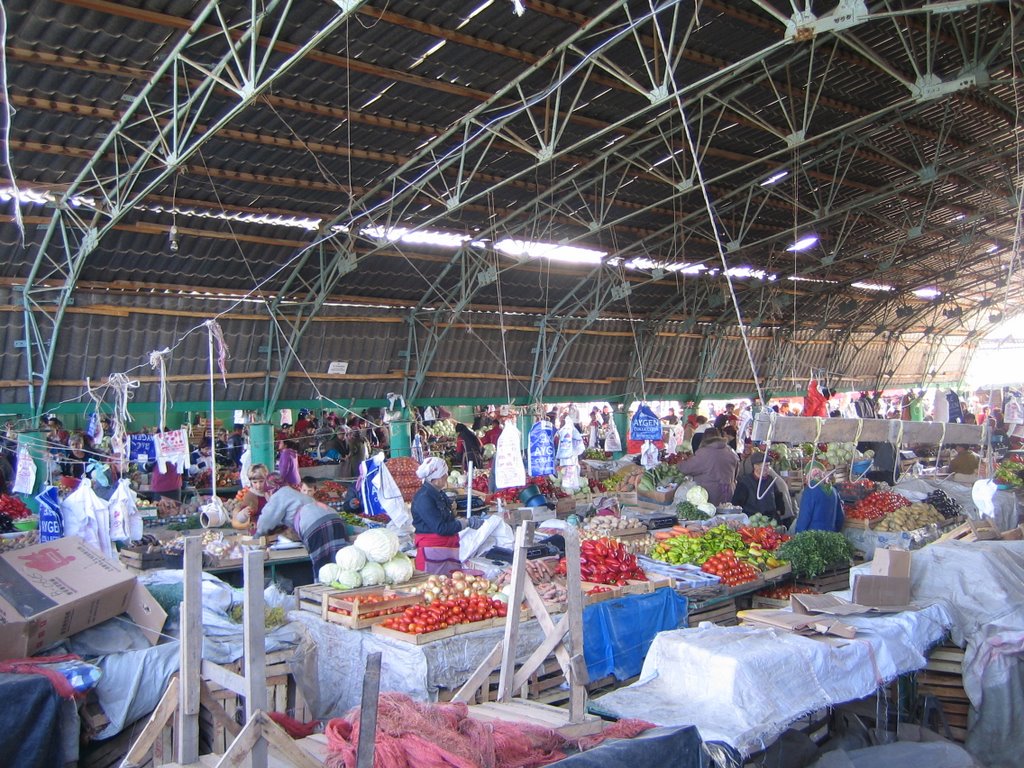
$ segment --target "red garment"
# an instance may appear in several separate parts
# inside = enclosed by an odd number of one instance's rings
[[[491,444],[496,446],[497,442],[502,430],[502,425],[499,423],[495,423],[485,434],[481,439],[481,445]]]
[[[804,399],[804,405],[803,416],[810,417],[827,417],[828,415],[826,398],[819,392],[817,380],[811,380],[808,386],[806,395]]]
[[[446,574],[461,568],[461,563],[459,559],[459,535],[446,536],[435,534],[423,534],[417,533],[414,540],[416,547],[415,567],[418,571],[434,574]]]

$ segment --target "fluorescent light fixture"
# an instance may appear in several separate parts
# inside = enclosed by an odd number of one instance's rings
[[[555,261],[562,261],[579,264],[599,264],[607,254],[603,252],[581,247],[521,240],[506,238],[495,243],[495,249],[510,256],[524,258],[544,258]]]
[[[799,252],[807,250],[811,248],[818,243],[819,239],[817,235],[805,235],[788,247],[786,249],[787,252]]]
[[[760,186],[768,186],[773,185],[789,175],[789,170],[782,169],[772,174],[768,178],[761,182]]]
[[[986,253],[993,253],[998,250],[1000,246],[997,244],[990,244],[985,250]]]
[[[727,270],[725,274],[731,277],[742,278],[753,278],[761,280],[767,279],[770,275],[764,270],[758,269],[748,266],[742,266],[740,267],[732,267]]]
[[[890,292],[895,290],[893,286],[885,284],[862,282],[853,282],[850,287],[858,288],[862,290],[878,292]]]
[[[927,300],[937,298],[942,292],[933,287],[925,287],[923,288],[915,289],[913,292],[918,298]]]
[[[817,278],[813,278],[796,275],[790,275],[785,278],[792,281],[825,284],[838,284],[839,281]]]

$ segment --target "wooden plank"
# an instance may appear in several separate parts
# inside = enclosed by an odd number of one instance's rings
[[[565,674],[570,687],[570,720],[574,723],[581,722],[585,715],[587,693],[585,687],[589,679],[583,659],[584,640],[583,633],[583,598],[581,584],[580,545],[578,529],[574,526],[568,526],[565,537],[567,570],[567,607],[566,614],[569,625],[569,650],[571,662]]]
[[[243,566],[244,600],[243,633],[245,669],[244,692],[246,703],[246,721],[252,723],[255,713],[266,711],[267,703],[265,636],[264,579],[264,559],[262,549],[246,550]],[[251,747],[251,768],[267,768],[267,747],[265,741],[258,740]]]
[[[367,659],[364,674],[360,707],[359,738],[356,750],[356,768],[373,768],[375,752],[375,741],[378,709],[382,653],[376,652],[369,655]]]
[[[526,548],[528,537],[532,537],[534,522],[528,521],[520,525],[516,532],[515,546],[512,569],[511,591],[508,604],[509,608],[504,631],[498,691],[497,697],[499,701],[506,701],[512,697],[514,688],[512,684],[514,678],[516,654],[520,617],[520,607],[523,601],[524,583],[528,578],[525,567],[527,556]]]
[[[370,629],[373,634],[377,634],[399,640],[408,643],[416,645],[423,645],[434,641],[451,637],[455,635],[455,628],[452,626],[432,632],[416,634],[401,632],[382,626],[382,624],[373,624]]]
[[[454,695],[451,701],[469,703],[478,689],[486,683],[492,672],[500,663],[502,656],[503,641],[499,640],[492,649],[488,656],[484,658],[470,677]]]
[[[218,664],[203,659],[201,663],[202,677],[212,682],[221,689],[243,696],[246,694],[246,678]]]
[[[563,642],[563,638],[569,630],[569,614],[564,614],[555,627],[554,631],[546,634],[544,640],[524,662],[514,676],[512,687],[517,689],[529,682],[530,677],[549,655],[553,652],[555,647]]]
[[[147,755],[160,736],[165,726],[175,714],[179,703],[179,678],[176,674],[170,681],[167,688],[143,729],[121,762],[121,768],[139,768],[149,762]]]
[[[198,757],[200,694],[199,684],[201,673],[203,633],[202,624],[202,564],[203,546],[199,536],[187,536],[185,540],[183,563],[184,567],[183,601],[181,611],[180,678],[178,717],[177,722],[177,752],[179,761],[186,764],[196,762]]]
[[[205,682],[201,680],[200,687],[200,701],[203,707],[208,710],[215,724],[222,728],[231,735],[232,739],[240,733],[242,727],[237,724],[233,718],[229,717],[224,709],[216,699],[214,699]]]

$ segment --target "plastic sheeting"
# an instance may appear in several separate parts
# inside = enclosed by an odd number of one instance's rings
[[[594,700],[592,710],[613,716],[641,718],[660,725],[696,725],[705,740],[723,741],[746,755],[761,750],[778,737],[788,725],[809,711],[868,696],[882,683],[925,665],[924,651],[943,637],[950,619],[943,609],[934,605],[918,611],[897,614],[850,617],[848,622],[858,627],[857,640],[813,639],[770,629],[706,625],[693,629],[664,632],[655,637],[638,682]]]
[[[702,757],[700,736],[694,727],[677,728],[657,728],[649,730],[631,739],[611,740],[585,752],[570,756],[550,765],[559,768],[659,768],[703,768],[707,763]]]
[[[340,717],[359,704],[361,689],[352,683],[362,679],[368,654],[382,651],[381,690],[404,693],[418,701],[436,701],[439,688],[456,689],[462,685],[503,635],[503,628],[495,628],[459,635],[422,645],[416,645],[365,631],[354,630],[323,621],[311,612],[293,611],[288,614],[293,623],[303,625],[317,649],[305,669],[298,671],[300,688],[316,718]],[[535,620],[521,623],[517,648],[517,661],[524,661],[542,639],[542,631]]]
[[[961,505],[966,515],[972,519],[979,520],[985,517],[992,520],[1001,531],[1008,530],[1017,526],[1019,522],[1019,513],[1016,495],[1012,492],[997,490],[991,498],[992,510],[990,515],[983,515],[979,510],[974,498],[974,486],[961,484],[948,479],[944,480],[917,478],[908,476],[901,479],[892,490],[908,495],[917,493],[921,498],[936,489],[942,490]],[[983,483],[988,481],[978,481]]]
[[[948,742],[903,742],[876,746],[858,750],[829,752],[814,764],[811,768],[908,768],[908,766],[928,766],[928,768],[981,768],[967,751],[955,744]]]
[[[586,607],[584,611],[584,655],[590,679],[595,680],[612,675],[618,680],[624,680],[640,674],[647,651],[658,632],[675,629],[685,622],[687,615],[687,600],[670,589],[665,588],[646,595],[639,595],[609,600]]]

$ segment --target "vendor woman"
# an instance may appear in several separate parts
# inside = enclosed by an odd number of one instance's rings
[[[269,471],[266,465],[258,463],[249,467],[248,476],[250,484],[232,516],[231,522],[233,527],[239,530],[254,530],[261,513],[268,501],[270,496],[267,490],[267,480]]]
[[[461,568],[459,553],[459,531],[467,527],[478,528],[483,522],[483,516],[477,516],[470,519],[456,519],[453,513],[451,501],[443,491],[447,483],[448,467],[444,460],[437,457],[427,457],[417,470],[417,476],[424,482],[412,500],[411,508],[415,530],[416,558],[415,566],[418,571],[434,574],[445,574]]]
[[[266,535],[283,526],[296,532],[305,546],[312,561],[314,580],[323,565],[335,562],[336,553],[348,544],[344,522],[335,511],[291,485],[283,484],[278,487],[277,478],[270,477],[268,481],[269,499],[258,519],[255,533],[259,536]]]

